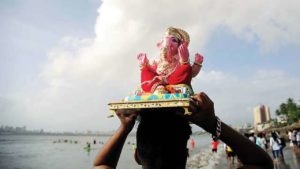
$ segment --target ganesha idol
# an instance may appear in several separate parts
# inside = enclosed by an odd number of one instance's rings
[[[137,59],[140,67],[141,73],[141,90],[134,94],[139,95],[155,94],[157,95],[161,94],[174,93],[184,93],[188,92],[192,93],[191,80],[199,73],[202,66],[203,56],[197,53],[195,55],[195,59],[192,65],[190,63],[188,47],[190,41],[189,34],[185,31],[179,28],[169,27],[166,31],[163,39],[156,45],[160,50],[160,54],[159,58],[149,61],[146,54],[142,53],[138,54]]]
[[[169,27],[166,32],[162,40],[156,45],[160,50],[160,57],[150,62],[145,53],[138,54],[137,58],[141,72],[141,83],[139,88],[120,102],[109,103],[109,108],[113,113],[119,109],[137,109],[179,107],[184,109],[186,114],[191,114],[188,109],[190,105],[189,99],[193,94],[191,83],[192,78],[196,76],[199,73],[202,66],[203,56],[197,53],[195,55],[195,59],[192,65],[190,63],[188,47],[190,40],[189,36],[187,32],[179,28]]]

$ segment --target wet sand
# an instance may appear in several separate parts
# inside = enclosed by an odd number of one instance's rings
[[[300,154],[296,154],[291,147],[286,147],[284,150],[284,160],[274,160],[274,168],[277,169],[299,169],[300,167]],[[219,162],[220,163],[215,164],[214,168],[217,169],[223,169],[227,168],[230,169],[234,169],[238,167],[236,159],[235,158],[235,163],[233,166],[231,163],[227,162],[226,155],[223,151],[220,159]],[[272,152],[268,150],[268,154],[272,157]]]

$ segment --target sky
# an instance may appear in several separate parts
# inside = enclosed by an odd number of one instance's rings
[[[226,1],[208,0],[197,1],[193,0],[180,1],[176,0],[164,0],[155,2],[143,0],[105,0],[101,1],[95,0],[47,0],[43,1],[33,0],[1,0],[0,7],[1,38],[0,43],[0,125],[25,126],[29,129],[43,129],[47,131],[109,131],[114,130],[119,126],[118,118],[106,118],[109,113],[107,103],[121,100],[139,85],[140,72],[136,59],[137,54],[141,52],[146,53],[150,59],[158,55],[159,51],[155,44],[160,41],[167,27],[172,26],[182,28],[190,34],[191,39],[189,47],[191,62],[196,52],[200,53],[205,57],[201,72],[192,80],[192,86],[196,92],[205,91],[214,102],[216,114],[221,120],[234,126],[253,123],[253,114],[252,109],[261,103],[270,107],[272,118],[275,118],[275,110],[290,97],[300,104],[300,47],[300,1],[292,0],[283,1],[277,0],[268,0],[264,1],[256,0],[246,1],[230,0]]]

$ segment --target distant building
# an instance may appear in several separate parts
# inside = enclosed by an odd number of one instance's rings
[[[259,105],[253,109],[254,119],[254,126],[257,127],[257,125],[268,122],[271,120],[270,113],[270,108],[267,106],[263,105]]]

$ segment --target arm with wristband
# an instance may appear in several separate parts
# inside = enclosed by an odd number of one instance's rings
[[[215,115],[214,108],[214,103],[210,99],[205,93],[202,92],[192,97],[190,111],[193,112],[191,116],[183,116],[187,119],[208,132],[212,134],[213,138],[219,139],[229,146],[231,147],[243,164],[243,168],[273,168],[273,162],[269,155],[262,149],[257,146],[252,142],[248,139],[233,129],[223,122]]]

